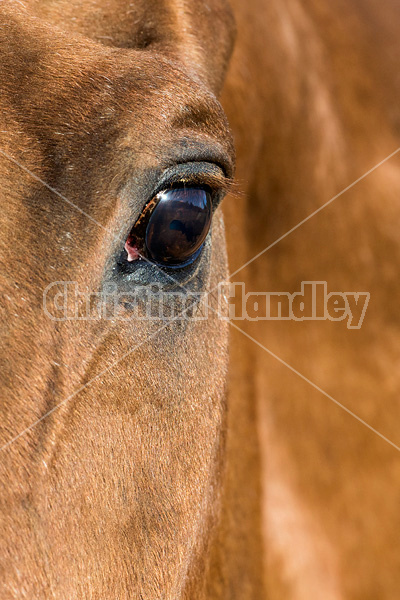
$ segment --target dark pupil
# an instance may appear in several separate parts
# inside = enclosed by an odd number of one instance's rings
[[[152,259],[157,262],[170,265],[180,265],[196,258],[204,242],[210,227],[211,219],[211,196],[206,190],[199,188],[180,188],[166,191],[160,195],[160,200],[152,213],[147,226],[145,240],[147,249]]]

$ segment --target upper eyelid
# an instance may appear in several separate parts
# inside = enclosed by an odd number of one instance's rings
[[[203,162],[194,162],[182,163],[166,170],[162,175],[157,186],[153,191],[152,196],[153,197],[165,189],[180,185],[185,186],[207,186],[214,192],[226,193],[230,191],[234,185],[234,181],[226,176],[222,167],[214,163],[207,163]]]
[[[209,188],[213,191],[219,191],[227,193],[232,186],[233,185],[233,181],[224,177],[214,176],[210,174],[204,173],[199,173],[186,177],[179,177],[172,181],[170,185],[173,186],[181,185],[184,186],[196,186],[200,187],[205,186]]]

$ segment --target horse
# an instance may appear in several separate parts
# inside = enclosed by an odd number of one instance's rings
[[[169,600],[394,598],[399,584],[397,541],[399,471],[396,450],[398,311],[392,300],[398,291],[397,193],[400,185],[397,57],[399,9],[394,2],[379,6],[377,0],[338,2],[287,0],[213,0],[3,1],[1,8],[0,145],[3,360],[1,418],[2,598]],[[228,321],[230,299],[221,284],[230,278],[252,291],[297,292],[302,281],[328,282],[330,290],[369,292],[371,299],[362,327],[352,331],[342,321],[276,320]],[[153,299],[162,296],[162,315]]]

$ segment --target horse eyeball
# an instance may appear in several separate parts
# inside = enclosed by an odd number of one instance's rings
[[[183,266],[190,263],[198,256],[204,243],[210,227],[212,215],[212,207],[211,194],[206,190],[202,188],[187,187],[167,190],[159,194],[159,201],[152,212],[146,227],[145,238],[145,244],[149,256],[153,261],[162,265]]]

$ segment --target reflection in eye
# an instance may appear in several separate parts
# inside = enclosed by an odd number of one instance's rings
[[[155,263],[168,266],[184,266],[195,260],[199,254],[206,238],[211,224],[212,210],[211,194],[206,189],[193,187],[169,189],[160,193],[150,204],[152,210],[137,221],[128,238],[125,248],[128,253],[128,260],[133,261],[139,256],[141,247],[143,252]],[[142,235],[143,240],[139,240]]]

